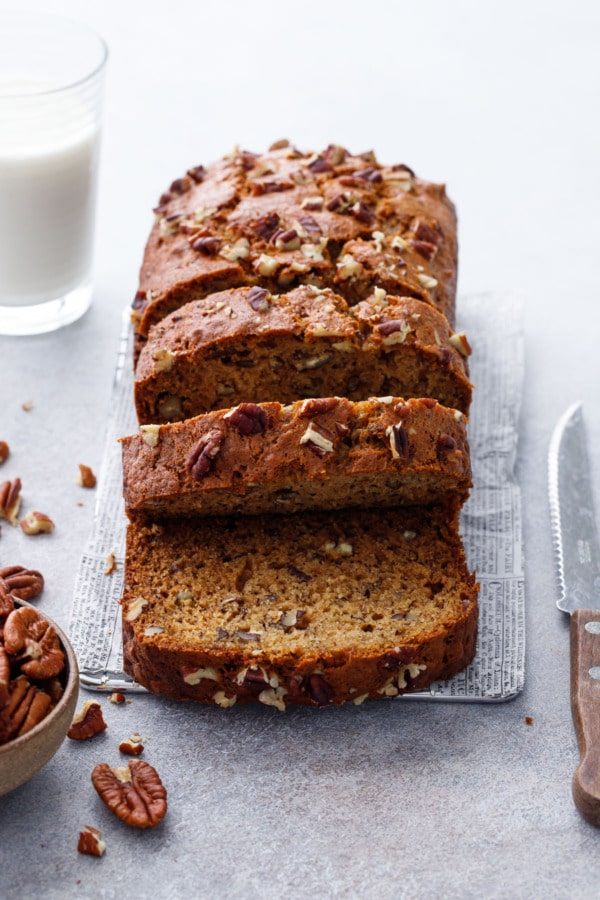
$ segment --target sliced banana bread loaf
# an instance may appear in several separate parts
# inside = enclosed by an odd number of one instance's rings
[[[155,209],[156,220],[146,247],[132,314],[140,348],[152,325],[183,304],[235,285],[262,285],[274,293],[305,283],[334,288],[352,304],[371,295],[377,286],[395,294],[418,298],[435,306],[453,325],[457,266],[456,216],[443,186],[421,180],[405,165],[381,166],[371,152],[353,156],[342,147],[331,145],[321,153],[304,153],[282,141],[262,155],[240,150],[208,167],[196,166],[174,181]]]
[[[125,593],[122,600],[125,670],[150,690],[176,699],[193,699],[226,707],[255,700],[282,710],[291,703],[319,706],[387,697],[424,688],[435,680],[449,678],[468,665],[474,654],[477,626],[477,586],[466,566],[458,529],[457,504],[425,509],[366,510],[275,516],[172,520],[157,523],[131,522],[128,528]]]
[[[373,396],[433,397],[446,406],[468,412],[472,389],[468,378],[467,355],[471,352],[464,333],[452,334],[445,317],[421,300],[393,297],[382,291],[353,307],[333,291],[302,286],[282,295],[272,295],[264,288],[242,288],[213,294],[210,298],[185,305],[152,328],[137,365],[134,386],[137,415],[141,424],[154,424],[185,419],[209,411],[248,402],[278,401],[286,404],[306,397],[342,396],[358,401]]]
[[[450,410],[429,399],[407,400],[389,397],[354,403],[342,398],[308,399],[285,407],[278,403],[243,403],[230,410],[215,411],[177,424],[143,426],[140,434],[122,438],[125,509],[129,516],[141,513],[152,516],[255,514],[266,512],[296,512],[300,510],[407,505],[429,505],[454,496],[464,502],[472,485],[465,416],[457,410]]]

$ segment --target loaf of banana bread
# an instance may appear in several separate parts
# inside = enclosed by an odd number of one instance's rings
[[[240,288],[214,294],[203,300],[189,303],[154,326],[140,356],[135,375],[134,394],[140,424],[156,424],[185,419],[210,410],[234,406],[241,402],[292,401],[313,397],[343,396],[357,401],[373,396],[432,397],[446,406],[468,412],[472,389],[468,376],[469,345],[464,333],[452,333],[444,316],[423,301],[386,295],[383,290],[352,307],[332,291],[303,286],[277,296],[262,288]]]
[[[457,267],[456,214],[443,185],[422,181],[405,165],[380,165],[372,152],[353,155],[340,146],[330,145],[321,153],[303,153],[282,140],[262,155],[239,150],[210,166],[196,166],[172,183],[155,208],[156,220],[145,250],[138,289],[132,308],[138,351],[154,323],[184,304],[230,287],[261,285],[274,294],[301,284],[333,288],[352,305],[372,294],[377,287],[396,295],[421,299],[443,313],[453,326]]]
[[[172,424],[142,426],[141,433],[122,439],[125,508],[128,515],[166,516],[252,514],[367,506],[427,505],[443,502],[454,496],[464,502],[472,485],[465,416],[457,410],[450,410],[429,399],[407,400],[388,397],[354,403],[344,398],[309,399],[285,406],[275,402],[261,404],[247,403]]]
[[[451,677],[470,663],[474,654],[477,628],[477,587],[466,565],[458,530],[458,504],[423,509],[361,510],[205,519],[174,519],[151,523],[136,519],[128,527],[125,594],[122,600],[125,670],[149,690],[177,699],[191,699],[226,707],[255,700],[283,711],[290,703],[318,706],[390,697],[427,687],[434,681]]]

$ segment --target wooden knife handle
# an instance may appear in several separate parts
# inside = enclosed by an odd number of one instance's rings
[[[573,612],[571,619],[570,641],[571,647],[571,708],[581,759],[573,779],[572,789],[575,805],[584,819],[594,826],[600,826],[600,610],[580,610]]]

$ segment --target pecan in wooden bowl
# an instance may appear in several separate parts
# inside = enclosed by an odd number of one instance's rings
[[[57,751],[65,738],[74,714],[78,693],[78,668],[74,651],[62,630],[51,620],[25,601],[8,592],[4,581],[0,578],[0,796],[22,785],[41,769]]]

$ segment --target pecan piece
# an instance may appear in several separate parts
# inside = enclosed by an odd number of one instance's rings
[[[269,241],[280,226],[280,216],[275,212],[271,212],[259,218],[252,226],[252,228],[256,233],[260,237],[267,241]]]
[[[389,426],[386,430],[386,435],[388,438],[393,459],[397,459],[401,458],[405,460],[409,460],[410,456],[407,432],[402,422]]]
[[[188,455],[186,462],[186,468],[195,480],[200,480],[210,472],[213,461],[220,451],[224,436],[220,430],[216,429],[212,429],[198,440]]]
[[[106,844],[101,838],[101,832],[97,829],[91,826],[86,825],[80,833],[77,848],[78,852],[83,854],[100,857],[104,854],[106,848]]]
[[[219,252],[221,246],[221,242],[217,237],[210,235],[201,236],[194,240],[191,245],[193,249],[206,255],[214,255]]]
[[[327,160],[322,157],[324,156],[317,156],[312,162],[308,163],[308,168],[314,173],[332,172],[332,167]]]
[[[55,526],[52,520],[44,513],[37,511],[31,511],[20,521],[20,525],[25,534],[32,535],[51,533]]]
[[[119,744],[119,751],[126,755],[138,757],[144,750],[144,746],[142,742],[142,738],[139,733],[135,733]]]
[[[309,398],[304,400],[298,413],[299,417],[310,417],[328,412],[337,407],[340,401],[338,397],[330,397],[326,398]]]
[[[320,235],[323,233],[321,228],[317,221],[313,217],[309,215],[303,215],[297,220],[307,234],[312,235]]]
[[[4,441],[0,441],[0,464],[4,463],[8,457],[10,453],[10,449],[8,444]]]
[[[268,418],[265,410],[257,404],[253,403],[242,403],[223,416],[224,420],[230,421],[233,426],[243,435],[264,434],[268,423]]]
[[[258,287],[254,287],[248,292],[247,299],[249,304],[253,310],[264,312],[269,308],[269,293],[266,289]]]
[[[4,642],[6,651],[12,655],[19,655],[19,659],[28,660],[21,664],[21,671],[29,677],[42,680],[50,678],[60,673],[64,667],[65,656],[54,628],[32,607],[21,607],[13,610],[9,615],[4,626]]]
[[[437,251],[438,249],[437,245],[428,241],[417,240],[415,239],[410,242],[416,252],[426,259],[431,260]]]
[[[350,209],[350,213],[359,221],[367,224],[376,219],[376,215],[370,207],[362,201],[357,201]]]
[[[21,481],[18,477],[11,481],[7,481],[0,483],[0,518],[6,519],[11,525],[16,526],[18,519],[18,514],[21,503]]]
[[[145,761],[133,759],[126,766],[112,769],[105,763],[97,764],[92,773],[92,782],[101,799],[116,816],[129,826],[140,828],[154,828],[164,817],[167,810],[167,793],[156,770]]]
[[[83,740],[91,738],[105,730],[107,726],[103,718],[101,705],[94,701],[86,701],[82,709],[74,717],[71,725],[66,735],[73,740]]]
[[[327,705],[333,700],[334,694],[334,690],[325,680],[321,674],[314,673],[308,677],[308,691],[318,705]]]
[[[435,230],[423,220],[417,218],[414,222],[413,227],[413,236],[416,241],[423,241],[437,246],[439,237]]]
[[[78,464],[79,472],[77,477],[77,481],[79,485],[85,488],[94,488],[96,485],[96,476],[90,467],[84,464]]]
[[[16,599],[28,601],[38,596],[43,591],[44,585],[44,579],[41,573],[36,570],[30,570],[22,566],[8,566],[0,569],[0,578],[4,583],[8,592]]]
[[[327,453],[334,451],[333,434],[322,426],[317,427],[313,421],[310,422],[300,441],[300,445],[306,444],[308,448],[318,455],[323,456]]]

